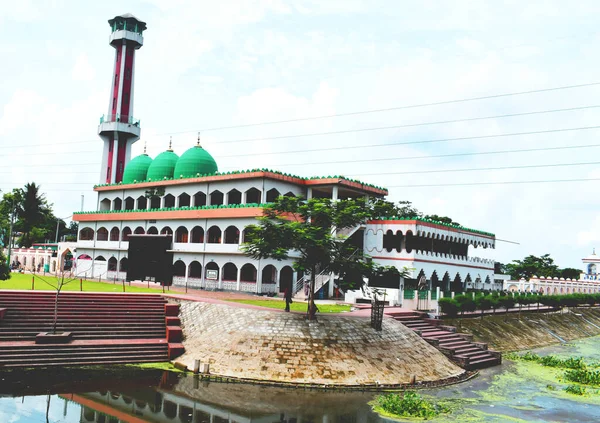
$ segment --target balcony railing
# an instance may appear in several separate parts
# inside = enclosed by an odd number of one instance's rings
[[[100,124],[107,122],[116,122],[127,123],[136,126],[140,126],[140,120],[136,119],[132,116],[121,114],[107,114],[109,115],[104,115],[100,117]]]

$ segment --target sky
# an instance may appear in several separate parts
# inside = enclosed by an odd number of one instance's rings
[[[574,4],[566,1],[402,0],[389,1],[335,0],[220,0],[157,0],[85,2],[62,0],[0,1],[0,189],[3,193],[32,181],[41,185],[57,216],[67,219],[84,204],[84,210],[95,210],[97,197],[92,186],[99,182],[102,143],[96,132],[100,118],[108,110],[114,51],[108,43],[110,30],[107,19],[130,12],[148,24],[143,46],[136,54],[134,115],[141,120],[141,139],[133,147],[133,156],[141,154],[145,144],[152,158],[168,148],[170,138],[177,155],[194,145],[200,130],[203,147],[213,155],[221,171],[268,168],[303,176],[343,175],[388,188],[391,201],[409,200],[423,213],[449,216],[465,226],[495,233],[498,240],[495,250],[473,250],[472,255],[508,262],[530,255],[550,254],[561,267],[583,268],[580,261],[600,245],[600,141],[600,120],[599,32],[597,25],[600,2],[579,0]],[[254,126],[258,123],[295,120]]]

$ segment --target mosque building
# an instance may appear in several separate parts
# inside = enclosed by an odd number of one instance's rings
[[[135,54],[143,45],[143,33],[148,25],[132,15],[126,14],[110,19],[111,33],[109,42],[116,50],[108,113],[101,118],[98,133],[104,144],[99,184],[93,187],[98,196],[95,211],[73,213],[73,219],[79,223],[74,266],[77,274],[95,278],[128,279],[129,238],[144,235],[164,235],[169,236],[173,284],[197,288],[241,291],[267,294],[280,292],[287,283],[293,283],[298,291],[307,277],[293,270],[293,260],[255,260],[246,256],[241,248],[245,240],[245,228],[262,215],[263,207],[282,195],[337,199],[386,197],[387,189],[339,176],[303,177],[266,169],[256,169],[221,173],[216,161],[200,142],[180,154],[170,148],[153,158],[144,153],[131,160],[131,146],[140,138],[141,124],[133,116],[134,96]],[[426,278],[431,287],[446,291],[470,288],[494,288],[494,261],[469,256],[472,248],[495,248],[495,235],[490,233],[418,218],[404,219],[390,217],[347,230],[342,234],[361,248],[378,263],[411,269],[411,281]],[[323,274],[316,279],[325,296],[335,293],[334,275]]]

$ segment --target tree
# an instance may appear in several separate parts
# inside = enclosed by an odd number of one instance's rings
[[[22,246],[29,247],[37,240],[31,235],[43,236],[40,227],[51,215],[51,210],[45,198],[44,194],[40,193],[40,186],[33,183],[27,183],[22,191],[22,201],[17,207],[17,213],[19,217],[19,226],[23,234],[20,243]],[[37,227],[38,233],[32,233]]]
[[[456,226],[461,226],[459,222],[453,221],[453,219],[449,217],[436,215],[437,214],[432,214],[434,215],[427,215],[423,218],[428,219]]]
[[[525,279],[530,279],[533,275],[555,277],[558,273],[558,267],[548,253],[540,257],[537,257],[533,255],[529,255],[522,260],[513,260],[513,262],[506,265],[506,269],[512,278],[517,280],[522,278]]]
[[[480,295],[475,298],[475,302],[477,309],[481,310],[481,317],[483,320],[484,312],[492,308],[492,300],[490,295]]]
[[[570,268],[559,269],[559,277],[567,279],[579,279],[582,273],[580,269]]]
[[[56,291],[54,308],[52,328],[52,333],[55,334],[58,321],[58,311],[59,297],[62,290],[66,285],[77,280],[77,278],[65,278],[65,272],[63,271],[59,274],[58,274],[53,278],[48,278],[42,277],[38,275],[37,277],[51,287]]]
[[[10,265],[7,261],[7,259],[3,254],[1,250],[0,251],[0,280],[6,280],[10,278],[11,277],[9,265]]]
[[[367,257],[363,256],[362,250],[350,242],[345,242],[345,237],[337,235],[337,231],[354,227],[368,220],[394,216],[398,215],[400,208],[394,204],[380,199],[366,200],[362,198],[336,201],[328,199],[315,199],[305,200],[300,197],[279,197],[275,202],[264,208],[262,217],[258,218],[259,224],[247,226],[247,242],[243,248],[246,254],[255,259],[271,258],[278,260],[294,258],[294,269],[311,275],[308,304],[308,315],[310,320],[314,320],[316,311],[314,300],[316,275],[322,272],[330,272],[340,275],[340,280],[348,286],[362,285],[364,278],[377,277],[389,273],[389,269],[376,265]]]

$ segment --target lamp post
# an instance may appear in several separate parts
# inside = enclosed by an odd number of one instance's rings
[[[61,220],[70,218],[73,216],[71,215],[68,216],[64,218],[57,218],[57,224],[55,240],[55,244],[58,244],[59,232],[59,227]]]
[[[11,219],[10,224],[9,235],[8,244],[9,242],[8,248],[7,263],[10,267],[11,261],[10,262],[11,257],[12,243],[13,233],[14,213],[14,198],[12,199],[11,214]]]

